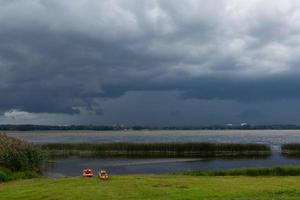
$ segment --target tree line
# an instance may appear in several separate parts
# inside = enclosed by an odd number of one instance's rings
[[[85,130],[106,131],[119,130],[175,130],[295,130],[300,129],[299,125],[280,124],[270,125],[249,125],[251,124],[243,125],[219,125],[197,126],[167,126],[163,127],[149,126],[135,126],[113,125],[69,125],[65,126],[55,125],[42,125],[24,124],[20,125],[2,124],[0,127],[0,131],[33,131],[37,130],[41,131],[46,130]]]

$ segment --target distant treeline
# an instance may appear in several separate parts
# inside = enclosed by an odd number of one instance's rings
[[[23,125],[0,125],[0,131],[23,131],[46,130],[92,130],[101,131],[124,130],[291,130],[300,129],[300,126],[296,125],[268,125],[248,125],[250,124],[244,125],[221,125],[199,126],[169,126],[165,127],[143,126],[134,126],[112,125],[73,125],[61,126],[57,125],[53,126],[47,125],[37,125],[25,124]]]

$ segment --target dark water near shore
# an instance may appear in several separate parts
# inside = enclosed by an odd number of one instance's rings
[[[264,159],[243,159],[229,160],[217,159],[213,160],[181,159],[143,159],[121,158],[85,159],[73,157],[71,158],[58,159],[53,163],[46,167],[45,174],[50,177],[56,177],[80,175],[83,168],[90,167],[95,170],[102,169],[106,169],[112,174],[155,174],[168,173],[185,170],[208,169],[219,169],[249,167],[265,167],[285,165],[300,165],[300,160],[282,157],[280,153],[280,145],[285,143],[300,142],[300,130],[228,130],[224,131],[45,131],[23,132],[8,132],[8,134],[35,143],[97,143],[120,142],[211,142],[234,143],[257,143],[270,145],[273,152],[272,156]]]
[[[201,170],[218,169],[240,168],[245,167],[267,167],[287,165],[291,165],[295,166],[300,165],[300,159],[293,159],[282,157],[279,152],[274,152],[273,155],[265,159],[238,159],[234,160],[216,159],[211,160],[207,159],[202,160],[198,159],[144,159],[114,158],[92,159],[85,159],[74,157],[70,158],[58,159],[55,163],[48,165],[45,175],[49,177],[76,176],[80,175],[82,170],[87,167],[93,168],[96,173],[100,169],[107,170],[112,175],[142,174],[158,174],[169,173],[188,170],[194,170],[203,169]]]

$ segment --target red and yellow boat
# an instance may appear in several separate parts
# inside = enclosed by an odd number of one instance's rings
[[[88,169],[84,169],[83,172],[82,176],[85,177],[93,177],[93,174],[92,169],[86,168]]]

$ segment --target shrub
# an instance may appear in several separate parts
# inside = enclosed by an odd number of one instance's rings
[[[31,144],[21,140],[11,137],[8,136],[4,134],[0,134],[0,166],[7,168],[13,171],[24,171],[28,170],[39,171],[43,161],[45,157],[43,151]]]
[[[8,174],[3,171],[0,171],[0,182],[6,182],[10,179],[9,178]]]
[[[0,183],[3,182],[12,181],[10,180],[25,179],[29,179],[34,178],[41,177],[41,175],[34,171],[28,171],[16,172],[12,172],[11,170],[4,168],[0,168]]]

